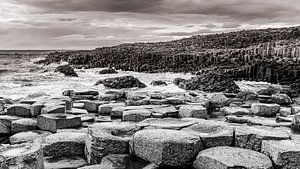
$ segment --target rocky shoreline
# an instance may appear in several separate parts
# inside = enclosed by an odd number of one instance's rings
[[[245,168],[270,169],[289,168],[293,169],[300,168],[300,134],[300,106],[299,97],[286,94],[286,90],[273,88],[256,92],[243,92],[229,93],[225,92],[209,93],[197,90],[187,90],[183,92],[158,92],[154,91],[144,92],[132,88],[145,86],[139,80],[133,77],[122,77],[105,80],[99,85],[106,85],[112,89],[105,92],[97,91],[77,91],[71,90],[63,91],[60,97],[35,95],[16,101],[4,98],[0,98],[0,166],[4,168],[57,169],[62,168],[99,169],[159,169],[164,168],[193,169]],[[164,84],[161,82],[153,82],[152,84]]]

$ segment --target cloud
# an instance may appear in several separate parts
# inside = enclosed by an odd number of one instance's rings
[[[0,0],[0,47],[3,49],[29,49],[35,48],[50,49],[63,48],[74,49],[92,49],[101,46],[105,46],[116,45],[120,43],[141,41],[145,42],[162,41],[171,40],[194,35],[225,32],[246,29],[253,29],[294,25],[300,24],[300,5],[299,0],[274,0],[270,1],[254,0]]]

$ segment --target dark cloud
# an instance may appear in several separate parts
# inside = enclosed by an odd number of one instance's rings
[[[251,20],[259,18],[275,18],[281,15],[288,16],[297,12],[300,12],[300,7],[299,0],[274,0],[270,1],[254,0],[183,0],[15,0],[14,2],[19,4],[20,3],[45,9],[49,12],[58,11],[94,11],[119,12],[153,13],[190,14],[198,14],[222,16],[226,16],[245,20]]]
[[[153,12],[158,10],[162,4],[163,0],[16,0],[13,2],[17,3],[21,3],[50,10],[51,11],[97,11],[118,12]]]

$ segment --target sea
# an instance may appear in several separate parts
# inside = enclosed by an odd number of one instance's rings
[[[61,65],[69,64],[64,62],[47,65],[39,64],[35,64],[33,63],[46,57],[50,53],[55,51],[11,51],[0,51],[0,97],[9,98],[15,100],[23,98],[29,95],[46,95],[57,96],[61,95],[63,91],[68,90],[83,91],[96,90],[102,93],[112,89],[106,89],[103,85],[96,86],[94,85],[98,80],[108,78],[129,75],[134,76],[147,85],[147,87],[142,89],[129,89],[132,90],[154,92],[168,92],[173,93],[184,92],[184,90],[173,84],[173,79],[178,78],[190,79],[192,75],[188,73],[186,74],[180,73],[142,73],[117,70],[119,74],[112,74],[104,75],[96,73],[104,68],[82,69],[74,69],[80,77],[67,77],[60,73],[54,72],[55,68]],[[162,80],[167,82],[168,86],[151,86],[150,83],[154,80]]]

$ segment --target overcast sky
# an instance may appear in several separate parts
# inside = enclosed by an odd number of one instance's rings
[[[0,49],[91,49],[102,46],[109,46],[126,42],[147,41],[163,41],[177,39],[193,35],[223,32],[246,29],[253,29],[271,27],[280,27],[300,24],[300,0],[0,0]]]

